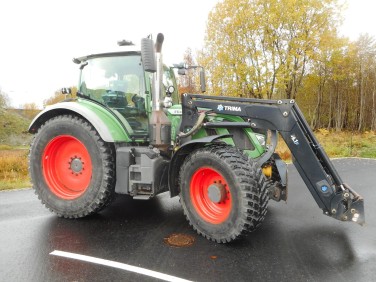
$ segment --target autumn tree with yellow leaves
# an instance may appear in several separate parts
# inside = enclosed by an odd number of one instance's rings
[[[185,75],[180,75],[178,76],[179,88],[179,93],[194,93],[198,92],[197,81],[197,71],[194,69],[189,69],[185,71]],[[183,63],[187,65],[188,66],[193,66],[197,64],[194,58],[191,48],[187,48],[187,49],[184,54],[184,59]]]
[[[327,34],[336,33],[340,9],[335,0],[225,0],[217,5],[209,15],[204,52],[200,56],[201,62],[210,72],[210,83],[214,94],[246,97],[267,98],[296,98],[302,80]]]

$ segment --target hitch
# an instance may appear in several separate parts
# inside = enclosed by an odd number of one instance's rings
[[[330,213],[326,212],[324,213],[334,218],[343,221],[351,221],[360,224],[362,227],[365,223],[364,203],[364,199],[349,186],[347,184],[343,184],[345,189],[335,195],[331,201],[331,208]]]

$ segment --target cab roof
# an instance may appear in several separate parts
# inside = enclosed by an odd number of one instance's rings
[[[79,64],[93,58],[104,57],[119,56],[136,55],[140,55],[141,53],[139,46],[135,46],[133,45],[131,46],[120,46],[115,50],[103,52],[99,52],[93,53],[92,54],[79,57],[73,58],[73,62]]]

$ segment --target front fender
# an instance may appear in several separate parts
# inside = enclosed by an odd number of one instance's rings
[[[170,162],[169,169],[169,188],[171,197],[177,196],[179,193],[179,176],[180,168],[188,154],[194,150],[198,148],[202,147],[215,141],[222,138],[232,137],[228,133],[223,135],[214,135],[201,138],[190,141],[182,145],[174,154]]]
[[[28,131],[31,133],[36,133],[40,126],[48,120],[56,116],[66,114],[75,114],[85,119],[94,127],[105,142],[130,142],[129,134],[125,125],[121,124],[114,114],[104,107],[90,101],[78,99],[73,101],[61,102],[47,107],[34,118],[29,127]]]

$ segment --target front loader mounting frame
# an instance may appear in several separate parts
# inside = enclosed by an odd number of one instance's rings
[[[232,127],[261,129],[274,131],[278,131],[291,151],[293,162],[296,168],[316,202],[325,214],[339,220],[356,222],[362,225],[365,221],[364,210],[364,201],[362,197],[342,181],[338,173],[323,148],[317,140],[298,106],[294,100],[267,100],[231,97],[198,95],[194,94],[182,94],[182,119],[180,129],[182,135],[197,127],[212,128],[228,128]],[[245,122],[203,122],[198,109],[206,109],[211,113],[241,116]],[[187,143],[189,139],[182,138],[181,143]]]

